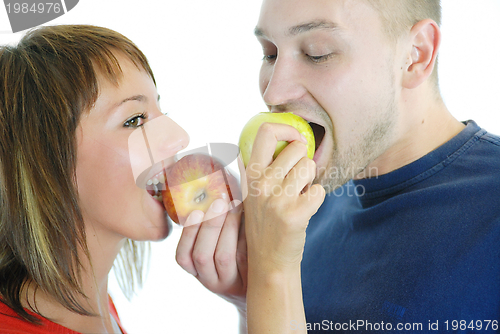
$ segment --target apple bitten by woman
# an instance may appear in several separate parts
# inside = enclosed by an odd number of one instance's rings
[[[162,200],[147,186],[156,176],[174,168],[176,154],[188,146],[189,137],[184,129],[162,112],[154,75],[145,55],[126,37],[110,29],[86,25],[57,25],[37,28],[27,33],[17,45],[0,46],[0,332],[37,333],[125,333],[108,292],[108,274],[115,263],[119,267],[124,291],[129,294],[141,281],[147,241],[161,241],[169,236],[172,226]],[[242,205],[230,205],[228,198],[216,198],[205,212],[198,210],[187,217],[192,225],[184,228],[177,252],[177,261],[208,288],[240,306],[250,323],[262,323],[267,329],[281,326],[291,315],[281,308],[268,304],[268,293],[280,290],[279,286],[269,287],[259,281],[246,279],[270,272],[268,259],[259,255],[267,246],[267,240],[251,237],[248,249],[242,222]],[[130,144],[131,135],[149,128],[155,130],[148,138],[148,150]],[[267,250],[269,255],[286,254],[288,245]],[[266,236],[271,239],[274,233],[282,239],[288,231],[271,230]],[[270,308],[277,319],[265,317],[257,311]],[[162,163],[161,168],[151,168],[151,156]],[[289,272],[284,278],[296,282],[296,272]],[[262,329],[249,327],[249,333],[262,333]],[[295,150],[295,157],[305,156],[304,152]],[[292,144],[282,152],[294,152]],[[135,171],[145,172],[139,180]]]

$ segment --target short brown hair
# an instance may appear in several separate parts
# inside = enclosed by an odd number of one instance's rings
[[[39,28],[28,32],[16,46],[0,46],[0,298],[10,307],[26,320],[35,321],[23,308],[20,294],[25,284],[30,283],[50,294],[60,303],[73,312],[88,315],[92,314],[78,303],[78,296],[84,296],[80,283],[80,267],[79,250],[89,257],[86,241],[82,214],[79,208],[75,173],[76,165],[76,142],[75,133],[82,113],[88,111],[96,101],[99,93],[97,76],[101,74],[117,85],[122,74],[119,64],[113,52],[120,52],[149,74],[154,82],[154,77],[146,58],[136,45],[122,35],[109,29],[86,25],[60,25]],[[127,243],[130,252],[137,252],[139,248]],[[141,259],[138,255],[125,254],[127,259]],[[140,268],[141,263],[137,263],[134,269]],[[134,277],[134,273],[127,273],[128,277]]]
[[[413,26],[420,21],[426,19],[432,19],[440,26],[441,24],[442,12],[440,0],[362,0],[367,2],[379,12],[385,34],[392,43],[396,43],[399,38],[410,31]],[[437,91],[438,89],[438,81],[437,58],[431,77]]]
[[[381,17],[385,32],[390,39],[394,41],[398,39],[402,35],[408,32],[411,27],[420,21],[429,18],[433,20],[440,26],[441,24],[441,9],[440,0],[364,0],[373,6],[379,13]]]

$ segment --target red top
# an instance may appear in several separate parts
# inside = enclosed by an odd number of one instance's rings
[[[75,334],[81,334],[81,333],[74,331],[48,320],[28,310],[27,311],[28,313],[33,315],[39,319],[42,325],[36,325],[22,319],[10,308],[0,300],[0,334]],[[123,334],[126,334],[121,324],[114,304],[111,298],[109,298],[109,303],[110,313],[118,324]]]

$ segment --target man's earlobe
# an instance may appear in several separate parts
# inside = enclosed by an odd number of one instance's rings
[[[441,38],[441,33],[437,24],[432,19],[427,19],[419,22],[413,26],[410,32],[410,39],[409,62],[406,63],[405,71],[403,75],[403,85],[405,88],[412,89],[417,87],[425,81],[431,75],[435,65]]]

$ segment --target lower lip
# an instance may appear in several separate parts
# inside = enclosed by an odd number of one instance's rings
[[[165,208],[163,202],[158,200],[154,198],[153,197],[152,195],[148,193],[148,194],[151,198],[154,201],[159,204],[164,211],[165,211]]]
[[[323,151],[324,141],[325,138],[323,138],[322,142],[321,142],[319,147],[318,148],[315,152],[314,156],[313,157],[313,162],[314,160],[317,164],[319,160],[320,160],[322,151]]]

